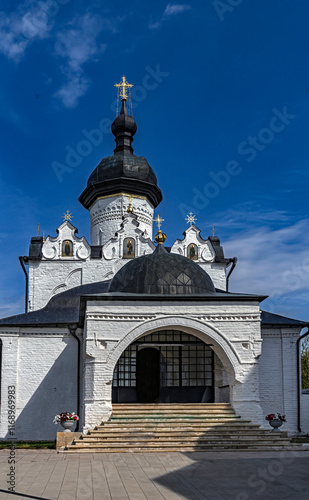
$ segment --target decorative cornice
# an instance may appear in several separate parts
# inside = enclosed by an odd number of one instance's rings
[[[201,321],[213,321],[217,322],[222,321],[232,321],[230,322],[239,321],[255,321],[260,322],[260,314],[248,315],[233,315],[229,314],[225,315],[223,314],[219,314],[221,315],[196,315],[192,316],[192,317]]]
[[[120,321],[144,321],[158,318],[164,316],[164,314],[157,315],[145,314],[138,314],[134,315],[126,314],[116,314],[94,313],[86,313],[86,318],[90,320]],[[183,316],[201,321],[210,322],[220,322],[253,321],[260,322],[260,314],[252,315],[210,315],[190,315],[190,313],[180,314]],[[171,315],[168,312],[166,315],[167,316]]]
[[[143,321],[147,320],[156,319],[157,315],[121,315],[115,314],[93,313],[86,313],[86,319],[91,320],[97,320],[118,321]]]
[[[95,201],[103,199],[112,198],[119,196],[123,196],[128,197],[132,196],[132,198],[142,199],[143,200],[147,200],[147,198],[148,197],[134,194],[131,194],[123,192],[119,192],[119,193],[103,196],[98,197]]]
[[[296,341],[299,336],[299,332],[295,331],[291,332],[284,331],[283,333],[279,328],[276,332],[276,330],[272,331],[266,331],[262,329],[261,334],[262,334],[262,338],[270,337],[285,338],[294,337]]]
[[[122,219],[123,213],[120,211],[112,211],[114,212],[110,212],[103,214],[96,214],[92,216],[91,221],[91,222],[93,226],[107,221],[116,220]],[[139,213],[138,209],[134,209],[136,214],[138,217],[138,221],[140,222],[144,222],[149,225],[153,224],[152,223],[152,219],[151,215],[146,215],[143,213]]]

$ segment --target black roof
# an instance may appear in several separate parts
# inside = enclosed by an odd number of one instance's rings
[[[87,300],[105,300],[112,301],[116,300],[137,301],[145,300],[150,301],[173,301],[178,300],[206,302],[216,300],[221,302],[240,300],[261,302],[267,297],[246,294],[232,293],[217,290],[216,293],[186,294],[176,297],[175,295],[147,294],[116,292],[109,291],[111,281],[103,281],[79,286],[58,294],[53,297],[44,308],[31,312],[0,319],[0,326],[45,326],[54,325],[83,324],[83,316]]]
[[[109,290],[111,292],[117,292],[139,294],[174,295],[199,294],[215,294],[216,292],[212,281],[208,274],[197,264],[188,258],[175,253],[168,253],[162,244],[158,244],[154,252],[150,254],[139,257],[130,261],[118,271],[112,280]]]
[[[304,327],[308,326],[308,321],[307,323],[302,321],[297,320],[282,316],[264,311],[262,311],[261,314],[262,325],[265,326],[295,326]]]
[[[80,299],[81,295],[103,293],[107,291],[110,283],[110,281],[105,281],[78,286],[58,294],[51,298],[47,305],[43,308],[38,310],[1,319],[0,322],[0,326],[3,325],[22,326],[66,324],[79,323],[80,307]]]

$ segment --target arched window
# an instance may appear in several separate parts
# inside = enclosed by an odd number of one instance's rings
[[[198,260],[198,246],[192,243],[188,245],[187,250],[187,257],[191,259],[192,260]]]
[[[68,240],[64,240],[62,244],[62,256],[65,257],[72,257],[73,255],[73,245],[72,241]]]
[[[123,258],[127,259],[134,258],[135,258],[135,240],[132,238],[128,238],[125,238],[123,244]]]

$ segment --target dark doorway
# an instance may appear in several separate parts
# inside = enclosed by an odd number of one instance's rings
[[[143,348],[137,352],[136,365],[136,384],[138,401],[142,403],[154,403],[159,401],[160,383],[160,353],[158,349],[152,348]]]

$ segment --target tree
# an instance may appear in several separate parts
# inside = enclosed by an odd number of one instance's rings
[[[308,389],[309,387],[309,336],[307,336],[302,343],[301,356],[301,371],[302,389]]]

